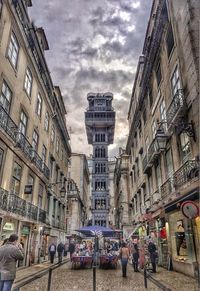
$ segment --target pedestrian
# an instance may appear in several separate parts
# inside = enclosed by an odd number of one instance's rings
[[[75,251],[75,246],[74,242],[70,242],[69,246],[70,258],[71,261],[72,257],[72,256]]]
[[[139,254],[139,250],[138,245],[137,243],[133,243],[132,250],[132,258],[134,270],[134,272],[138,272],[138,266]]]
[[[61,263],[62,262],[62,258],[64,250],[64,246],[62,242],[60,242],[57,247],[58,257],[58,262]]]
[[[152,272],[155,273],[156,273],[156,260],[157,256],[156,247],[154,243],[152,242],[154,241],[150,241],[148,245],[148,249],[150,256],[150,258],[152,266]]]
[[[8,238],[5,238],[2,244],[2,246],[6,244],[8,242]]]
[[[66,242],[64,246],[64,256],[67,256],[68,250],[68,243]]]
[[[120,255],[122,270],[122,275],[123,277],[127,277],[127,265],[130,254],[129,249],[124,241],[123,243],[122,241],[122,245],[120,249]]]
[[[53,264],[54,260],[54,257],[56,253],[56,247],[55,243],[52,243],[49,247],[49,251],[51,264]]]
[[[21,244],[18,243],[18,235],[14,234],[11,234],[6,243],[0,247],[0,291],[11,291],[12,287],[12,285],[16,276],[16,261],[19,260],[23,260],[24,258],[24,252]]]

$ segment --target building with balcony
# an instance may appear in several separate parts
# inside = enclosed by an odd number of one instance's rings
[[[131,158],[127,154],[124,149],[120,148],[119,151],[119,155],[116,159],[113,181],[114,183],[114,205],[115,213],[114,211],[115,221],[115,227],[118,229],[122,230],[124,239],[129,239],[131,234],[132,234],[134,229],[133,219],[132,206],[133,208],[132,198],[130,190],[130,186],[129,165],[129,158]]]
[[[110,201],[108,185],[109,181],[108,160],[108,145],[113,143],[114,136],[115,118],[115,113],[112,106],[113,93],[106,93],[102,94],[98,93],[89,93],[87,97],[89,103],[89,107],[85,113],[85,122],[88,141],[89,144],[92,144],[93,148],[93,158],[92,181],[91,208],[92,218],[92,225],[109,226],[109,219]]]
[[[68,184],[68,193],[67,197],[68,201],[67,212],[67,235],[76,234],[75,230],[87,225],[89,217],[90,207],[90,176],[88,164],[85,154],[73,153],[72,152],[69,165],[68,176],[69,183]]]
[[[139,228],[144,228],[140,236],[151,235],[157,244],[159,255],[159,264],[166,267],[170,256],[171,261],[175,270],[196,276],[200,260],[199,253],[199,217],[187,217],[183,214],[182,207],[184,202],[189,201],[198,206],[199,190],[198,182],[199,172],[199,105],[199,82],[198,78],[199,67],[198,21],[200,10],[200,1],[153,1],[153,2],[143,47],[142,55],[139,60],[132,92],[128,114],[129,128],[129,135],[126,147],[126,152],[130,157],[129,173],[133,207],[133,217],[138,223]],[[182,244],[185,248],[185,254],[179,252]]]
[[[1,224],[0,241],[4,239],[14,232],[18,234],[24,246],[25,254],[23,265],[28,265],[39,262],[47,257],[49,244],[65,238],[66,228],[65,216],[66,198],[60,191],[65,185],[67,180],[68,162],[71,152],[65,118],[66,111],[61,92],[58,86],[54,87],[45,58],[45,51],[49,49],[47,40],[43,29],[35,26],[30,20],[28,10],[32,3],[24,0],[14,1],[1,1],[0,10],[0,210]]]

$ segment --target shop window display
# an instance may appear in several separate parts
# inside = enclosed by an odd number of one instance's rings
[[[186,243],[185,232],[183,222],[183,220],[178,220],[177,223],[177,231],[175,233],[176,242],[176,246],[177,256],[183,256],[183,257],[187,256],[187,247]]]

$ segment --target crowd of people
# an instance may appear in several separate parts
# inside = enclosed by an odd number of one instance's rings
[[[127,265],[130,260],[133,266],[134,272],[138,272],[139,261],[141,262],[143,259],[141,255],[140,247],[137,240],[124,241],[122,240],[118,242],[108,240],[104,241],[103,247],[98,245],[95,246],[94,242],[89,240],[76,243],[73,239],[68,245],[67,241],[65,244],[60,241],[57,246],[53,241],[49,246],[49,253],[50,261],[53,265],[56,251],[58,255],[58,262],[61,263],[63,256],[67,256],[68,251],[69,252],[71,261],[74,256],[94,256],[94,250],[98,250],[99,254],[108,255],[117,255],[121,261],[122,273],[123,278],[127,276]],[[23,245],[20,243],[18,243],[18,236],[15,234],[11,234],[9,238],[5,240],[0,248],[0,291],[10,291],[12,287],[14,280],[16,276],[16,271],[17,261],[24,260],[24,254]],[[148,251],[150,260],[152,267],[152,272],[156,272],[156,263],[157,253],[156,246],[151,239],[148,242]]]

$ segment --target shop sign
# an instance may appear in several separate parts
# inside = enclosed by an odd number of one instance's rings
[[[25,185],[24,192],[24,194],[32,194],[33,185]]]
[[[30,231],[30,227],[26,226],[23,226],[21,232],[22,235],[29,235]]]
[[[14,231],[15,230],[14,223],[8,222],[7,221],[3,227],[3,230],[8,231]]]
[[[198,216],[199,214],[199,207],[192,201],[186,201],[181,204],[181,210],[184,216],[190,219],[192,219]]]

